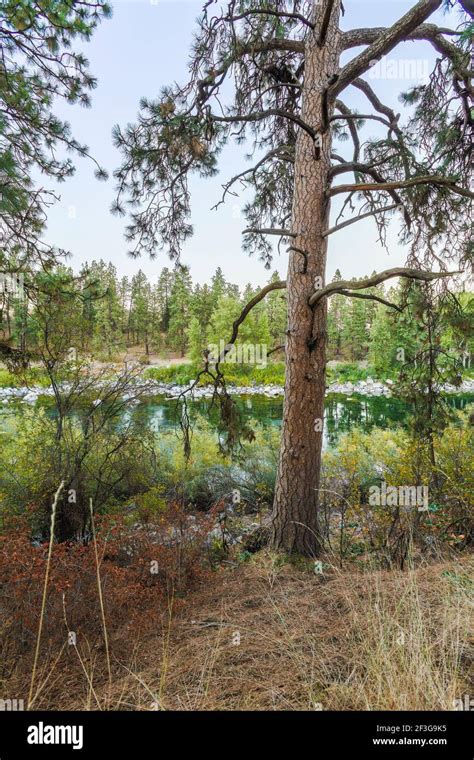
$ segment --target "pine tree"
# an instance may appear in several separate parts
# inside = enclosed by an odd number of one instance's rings
[[[207,338],[207,332],[202,325],[196,316],[192,316],[187,331],[187,340],[189,347],[189,357],[195,364],[203,365],[204,362],[205,352],[208,343]]]
[[[211,290],[213,299],[216,304],[219,300],[226,292],[227,284],[221,268],[222,267],[218,267],[215,273],[212,278],[211,283]]]
[[[205,284],[202,287],[197,283],[192,296],[191,305],[191,310],[201,326],[203,333],[207,330],[213,312],[217,305],[213,297],[212,289],[209,285]]]
[[[328,321],[327,325],[328,337],[328,355],[330,359],[342,359],[342,338],[345,326],[344,319],[347,312],[347,301],[342,295],[334,295],[330,302],[328,309]],[[343,279],[341,273],[338,268],[333,278],[333,282],[337,282]]]
[[[159,314],[160,330],[165,333],[168,331],[170,318],[170,308],[169,304],[174,277],[172,272],[166,267],[164,267],[160,274],[157,285],[157,298]]]
[[[285,344],[287,324],[287,309],[286,296],[284,291],[273,291],[269,293],[265,302],[267,311],[271,346],[272,351],[278,349]],[[270,278],[269,283],[274,283],[280,280],[279,272],[275,271]],[[275,351],[274,356],[279,360],[284,359],[284,350]]]
[[[46,244],[43,239],[47,209],[56,198],[53,192],[35,185],[31,175],[38,173],[61,181],[73,174],[74,166],[70,157],[60,158],[67,152],[88,157],[88,149],[72,137],[68,123],[57,118],[52,109],[57,99],[88,106],[90,102],[89,92],[97,83],[89,72],[84,54],[71,49],[72,42],[89,40],[101,18],[110,16],[110,6],[103,1],[78,3],[67,0],[43,0],[39,3],[31,0],[4,0],[1,10],[0,45],[2,52],[0,68],[0,99],[2,103],[0,130],[0,230],[2,234],[2,248],[0,252],[0,271],[8,271],[12,260],[20,250],[23,268],[41,263],[42,267],[51,266],[62,252]],[[97,177],[104,178],[106,173],[97,165]]]
[[[150,309],[151,293],[151,289],[145,274],[140,269],[137,274],[132,278],[131,289],[131,299],[130,328],[134,337],[135,344],[144,343],[146,355],[149,355],[149,344],[151,329],[151,314]]]
[[[191,312],[192,282],[188,267],[182,266],[176,270],[173,284],[171,290],[169,305],[170,319],[169,323],[168,342],[171,349],[177,351],[184,357],[188,344],[188,338],[187,331],[189,327]]]
[[[350,224],[367,215],[374,217],[382,238],[391,213],[400,214],[403,240],[410,243],[410,266],[381,272],[369,282],[345,281],[344,295],[354,298],[360,290],[399,275],[427,281],[445,274],[433,271],[435,264],[454,260],[465,266],[469,256],[469,203],[474,194],[469,188],[471,170],[469,159],[472,130],[469,41],[426,22],[444,0],[419,0],[389,28],[341,30],[342,0],[275,0],[270,7],[255,0],[229,1],[219,15],[207,2],[199,21],[187,84],[165,88],[155,102],[143,100],[138,124],[114,131],[115,144],[123,153],[123,161],[116,173],[118,184],[116,211],[124,211],[124,201],[131,200],[133,208],[126,233],[135,255],[152,254],[164,246],[173,260],[179,258],[184,242],[191,236],[189,177],[197,172],[202,178],[215,175],[221,150],[233,139],[250,142],[248,154],[258,154],[258,163],[226,182],[225,194],[242,184],[254,192],[246,208],[245,251],[258,254],[267,267],[271,266],[274,237],[290,242],[287,286],[288,314],[284,416],[272,522],[271,543],[274,548],[314,556],[318,551],[318,496],[320,488],[322,441],[321,428],[326,382],[327,302],[337,292],[337,283],[325,284],[329,241],[341,226],[330,222],[331,199],[342,194],[347,199],[343,209],[355,211]],[[364,79],[376,60],[392,52],[399,44],[412,39],[429,41],[441,55],[429,84],[406,94],[407,115],[403,122]],[[366,98],[369,117],[383,122],[387,132],[377,139],[368,139],[362,156],[360,134],[365,124],[344,102],[345,93],[353,86]],[[334,142],[349,135],[353,143],[352,156],[343,158],[334,149]],[[355,181],[337,181],[345,173]],[[220,96],[225,88],[225,107]],[[224,416],[230,405],[222,404]]]

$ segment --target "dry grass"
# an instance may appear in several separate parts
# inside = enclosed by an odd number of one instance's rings
[[[139,643],[130,642],[130,653],[114,651],[114,641],[110,642],[113,664],[113,681],[110,691],[103,652],[82,653],[82,666],[70,656],[47,675],[48,680],[38,697],[38,706],[47,709],[111,709],[134,710],[168,709],[189,710],[292,710],[313,709],[336,710],[452,710],[454,699],[472,691],[473,647],[468,635],[472,627],[472,558],[464,557],[460,562],[437,564],[406,572],[376,572],[342,571],[330,567],[323,577],[285,563],[264,551],[242,566],[217,572],[212,583],[189,594],[176,612],[171,604],[158,631]]]

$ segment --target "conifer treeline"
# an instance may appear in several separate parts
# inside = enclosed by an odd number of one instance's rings
[[[85,265],[77,278],[67,268],[59,268],[56,276],[63,282],[73,282],[77,297],[65,305],[63,319],[77,339],[79,349],[103,360],[111,360],[127,349],[135,348],[146,356],[153,354],[185,356],[200,363],[206,346],[229,340],[233,321],[260,289],[249,284],[242,288],[226,280],[219,266],[209,284],[193,284],[188,266],[172,269],[164,268],[155,283],[151,283],[141,269],[131,278],[118,276],[114,265],[100,260]],[[419,328],[411,313],[399,314],[375,301],[335,295],[329,301],[328,335],[329,359],[353,362],[366,360],[378,370],[387,371],[396,365],[398,348],[407,348],[416,341]],[[284,290],[275,290],[251,311],[239,331],[239,343],[265,344],[275,361],[282,361],[286,327],[286,294]],[[7,292],[0,293],[0,332],[2,340],[24,349],[33,348],[37,337],[35,333],[35,312],[40,306],[36,302],[19,301]],[[396,303],[401,300],[400,285],[387,288],[381,285],[371,289],[371,293]],[[280,280],[278,272],[274,272],[269,281]],[[335,280],[341,280],[340,272],[336,271]]]

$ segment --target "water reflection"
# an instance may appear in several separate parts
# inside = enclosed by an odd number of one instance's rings
[[[368,431],[375,427],[384,428],[399,425],[406,425],[410,411],[410,406],[404,402],[394,398],[378,397],[349,397],[341,395],[331,395],[326,398],[324,426],[324,443],[326,447],[335,445],[340,435],[355,427]],[[143,424],[150,425],[154,431],[170,431],[176,429],[182,409],[181,404],[172,400],[156,399],[136,406],[126,412],[129,420],[133,417]],[[283,402],[282,398],[272,399],[261,396],[238,397],[235,402],[247,419],[265,428],[274,427],[281,428]],[[208,400],[200,400],[189,403],[190,419],[199,428],[199,417],[203,417],[218,430],[218,408]],[[474,394],[462,396],[453,396],[448,399],[451,407],[462,410],[470,403],[474,403]]]
[[[395,398],[377,397],[350,397],[332,394],[326,397],[324,427],[324,447],[335,445],[340,435],[356,427],[368,431],[375,427],[384,428],[399,425],[406,426],[410,412],[410,405]],[[179,420],[183,410],[182,403],[160,397],[137,404],[130,404],[122,414],[118,424],[125,425],[133,420],[157,433],[162,432],[175,432],[179,427]],[[282,398],[272,399],[261,396],[244,396],[235,398],[236,403],[248,421],[266,428],[281,427],[283,402]],[[199,430],[199,419],[204,418],[218,433],[219,417],[217,405],[213,405],[209,399],[201,399],[189,403],[189,415],[195,430]],[[27,405],[12,404],[0,408],[0,433],[9,435],[14,432],[17,424]],[[474,394],[452,396],[448,397],[449,405],[456,409],[463,409],[469,404],[474,403]],[[53,404],[46,401],[42,403],[48,416],[53,418],[57,415]],[[77,409],[73,415],[84,425],[86,414],[85,410]]]

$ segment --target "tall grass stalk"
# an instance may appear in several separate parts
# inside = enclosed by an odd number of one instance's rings
[[[37,637],[35,651],[32,673],[27,708],[29,710],[32,703],[33,692],[39,655],[44,618],[45,614],[47,593],[49,578],[55,527],[56,515],[58,500],[66,481],[62,480],[55,494],[52,507],[50,527],[50,537],[45,577],[43,591],[41,610]]]
[[[96,568],[98,591],[101,613],[103,629],[105,647],[109,681],[110,686],[112,682],[109,645],[104,606],[101,582],[99,561],[93,513],[93,502],[91,498],[90,501],[91,527],[94,547],[96,564]]]

